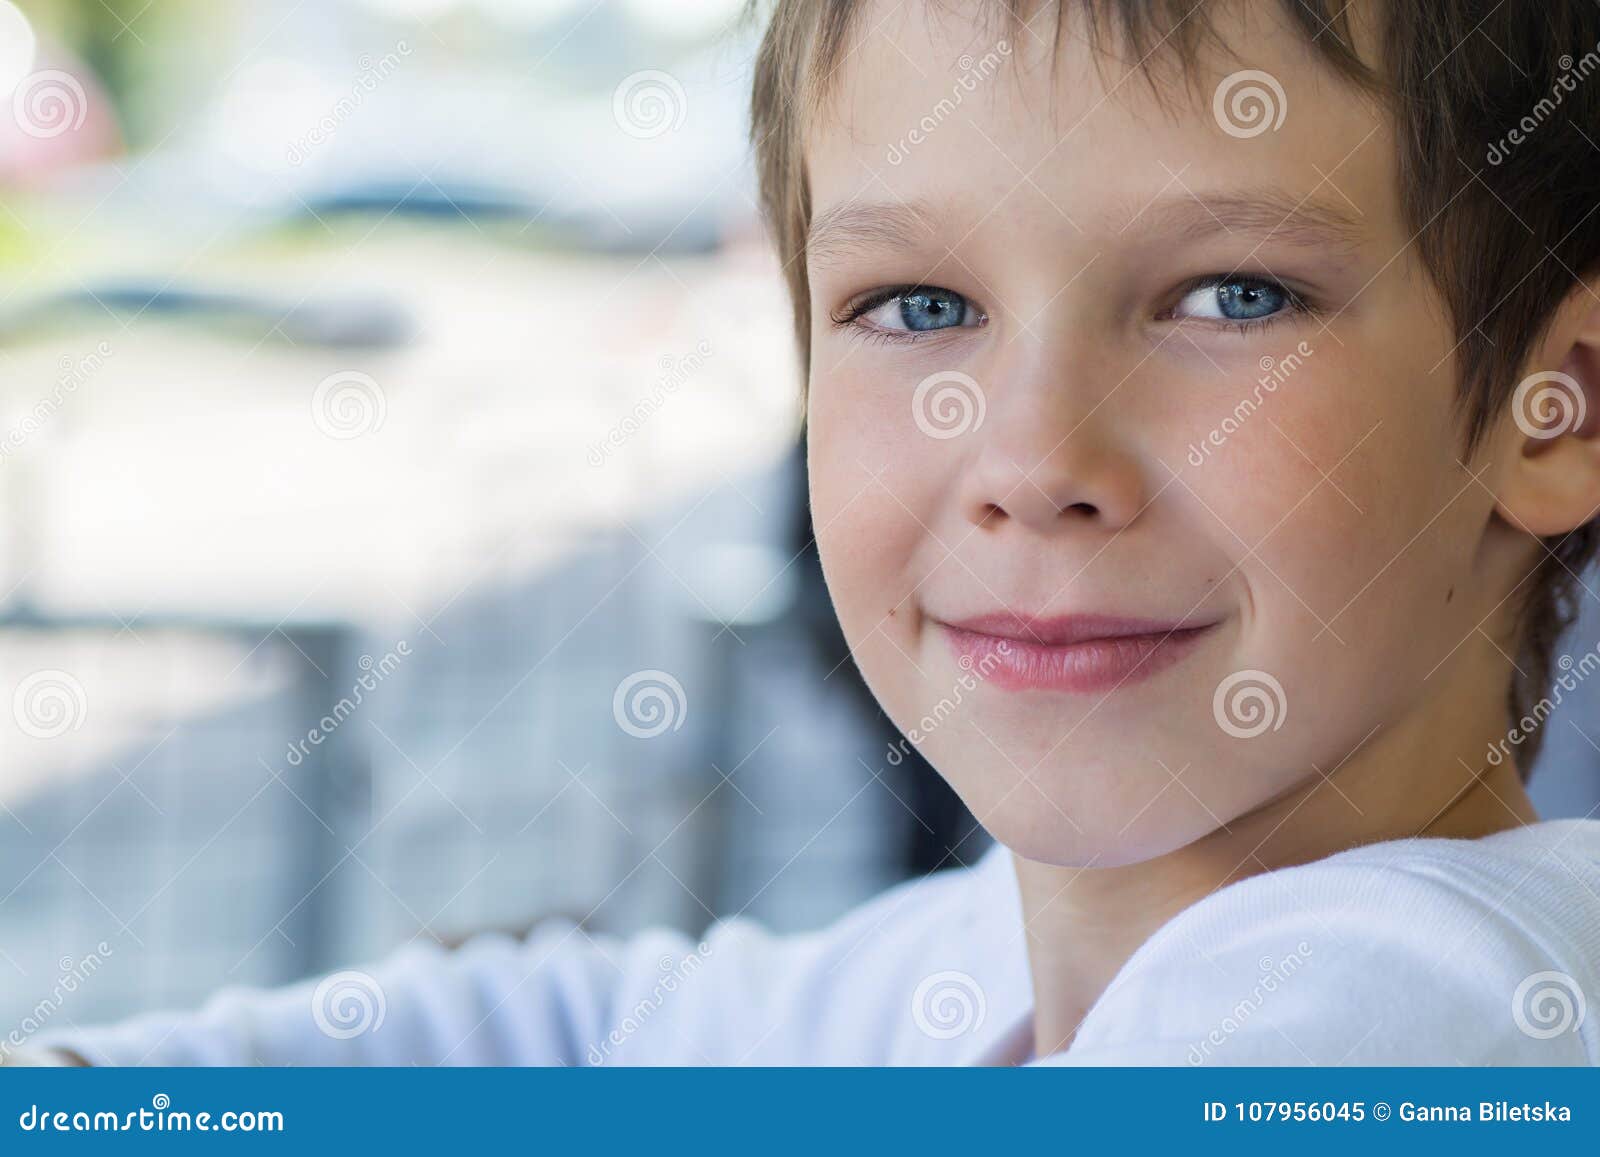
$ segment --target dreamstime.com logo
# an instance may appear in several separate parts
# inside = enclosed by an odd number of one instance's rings
[[[1214,449],[1220,449],[1229,438],[1240,430],[1249,419],[1279,387],[1288,381],[1314,352],[1313,346],[1302,339],[1293,351],[1281,358],[1263,356],[1258,363],[1261,372],[1249,396],[1242,398],[1222,421],[1198,441],[1188,447],[1187,459],[1192,466],[1199,467],[1206,463]]]
[[[346,369],[327,376],[316,386],[311,403],[312,418],[318,429],[328,437],[339,440],[355,439],[382,429],[387,413],[385,393],[372,377],[361,372]]]
[[[89,353],[76,358],[63,354],[58,361],[59,373],[50,393],[36,401],[32,408],[19,419],[13,427],[0,436],[0,462],[19,449],[48,425],[65,404],[66,400],[103,368],[114,351],[103,339]]]
[[[1532,136],[1564,103],[1566,96],[1575,93],[1580,85],[1600,70],[1600,44],[1576,61],[1570,54],[1561,56],[1556,62],[1562,71],[1553,84],[1548,95],[1540,99],[1527,114],[1498,141],[1489,143],[1486,161],[1492,166],[1497,166],[1504,162],[1517,147]]]
[[[941,440],[952,439],[981,428],[986,414],[986,400],[983,390],[971,376],[959,371],[948,370],[934,373],[923,379],[913,393],[911,406],[913,419],[918,429],[927,436]]]
[[[87,699],[85,691],[78,679],[66,671],[47,669],[34,672],[22,680],[15,689],[12,700],[13,714],[18,727],[25,734],[36,739],[52,739],[81,728],[87,713]]]
[[[332,1039],[345,1040],[381,1029],[386,1013],[386,997],[383,989],[377,980],[369,974],[352,969],[329,974],[316,986],[311,999],[312,1018],[318,1030]]]
[[[1549,684],[1549,692],[1529,708],[1526,714],[1514,722],[1503,738],[1491,744],[1487,749],[1486,758],[1489,765],[1497,767],[1512,755],[1512,748],[1520,746],[1542,727],[1570,693],[1600,668],[1600,641],[1575,660],[1570,653],[1561,655],[1557,660]]]
[[[1314,950],[1306,940],[1296,943],[1295,949],[1276,961],[1270,956],[1262,956],[1258,962],[1258,977],[1249,994],[1237,1002],[1216,1026],[1198,1043],[1191,1046],[1187,1059],[1191,1066],[1201,1065],[1218,1049],[1224,1045],[1267,1003],[1268,999],[1309,962]]]
[[[62,957],[59,963],[60,973],[51,992],[39,1000],[0,1042],[0,1062],[14,1049],[21,1049],[30,1037],[42,1030],[50,1019],[63,1008],[68,1001],[101,967],[115,952],[107,942],[101,940],[93,951],[76,960],[70,957]]]
[[[291,166],[300,166],[318,148],[333,138],[343,124],[359,110],[366,100],[380,85],[400,68],[403,60],[411,55],[412,49],[404,39],[397,41],[394,49],[375,61],[368,53],[358,59],[358,73],[348,92],[340,97],[333,105],[305,134],[290,142],[286,150],[286,159]]]
[[[360,655],[357,665],[362,672],[352,686],[349,694],[341,697],[317,723],[308,729],[304,737],[289,744],[286,753],[286,762],[293,767],[299,767],[311,754],[311,749],[320,746],[365,702],[365,695],[373,692],[398,669],[403,659],[413,654],[408,640],[400,640],[393,649],[376,659],[369,654]]]
[[[890,744],[886,758],[891,767],[902,763],[912,746],[918,746],[958,710],[964,701],[964,693],[974,691],[1011,652],[1009,641],[1000,640],[994,649],[975,662],[970,655],[962,655],[957,662],[962,673],[957,679],[949,694],[943,697],[918,721],[918,725],[907,727],[900,739]]]
[[[642,140],[654,139],[681,127],[687,114],[687,96],[681,83],[669,73],[657,70],[644,70],[630,74],[620,82],[613,95],[613,118],[620,129],[629,136]]]
[[[18,1116],[18,1127],[25,1133],[51,1133],[148,1132],[167,1133],[210,1132],[285,1132],[285,1120],[282,1111],[227,1110],[218,1114],[172,1109],[172,1098],[167,1093],[155,1093],[149,1107],[123,1112],[104,1110],[56,1110],[33,1103]]]
[[[702,367],[713,352],[710,342],[701,339],[691,354],[677,358],[663,354],[658,364],[662,372],[650,394],[638,400],[628,415],[608,430],[603,438],[589,447],[588,457],[589,465],[597,467],[603,465],[610,453],[621,446],[644,426],[681,387]]]
[[[1281,83],[1269,73],[1252,69],[1237,71],[1224,78],[1214,93],[1213,112],[1218,125],[1229,135],[1242,140],[1280,129],[1286,120],[1288,101]]]
[[[1580,986],[1572,976],[1558,971],[1542,971],[1531,974],[1520,983],[1513,994],[1511,1004],[1513,1021],[1521,1032],[1534,1039],[1549,1039],[1580,1029],[1586,1014],[1586,1001]]]
[[[1214,718],[1223,731],[1236,738],[1248,739],[1281,729],[1287,714],[1287,699],[1281,683],[1268,672],[1247,668],[1223,678],[1216,689],[1213,700]]]
[[[714,950],[708,942],[703,941],[680,959],[666,954],[659,959],[658,968],[661,974],[649,994],[638,999],[600,1044],[590,1046],[585,1060],[592,1066],[602,1065],[610,1058],[613,1051],[642,1028],[661,1008],[670,995],[686,984],[690,976],[697,972]]]
[[[682,684],[670,673],[655,668],[633,672],[618,684],[613,697],[613,716],[620,729],[636,738],[649,740],[671,730],[680,730],[687,715],[687,698]]]
[[[924,142],[962,105],[967,95],[976,91],[981,83],[994,75],[998,70],[1003,59],[1010,56],[1012,48],[1008,41],[1002,39],[996,42],[995,49],[976,59],[970,54],[963,54],[956,62],[962,73],[953,86],[949,96],[943,97],[909,131],[906,136],[891,144],[886,156],[887,163],[896,167],[908,157],[912,149]]]
[[[1526,377],[1514,391],[1512,402],[1513,417],[1519,429],[1527,436],[1543,440],[1553,439],[1578,429],[1583,424],[1586,414],[1585,394],[1582,386],[1571,376],[1559,371],[1543,371]]]
[[[986,995],[974,977],[962,971],[948,970],[929,975],[918,984],[912,995],[910,1004],[913,1020],[919,1030],[929,1037],[939,1040],[948,1040],[975,1032],[983,1024],[987,1009]]]
[[[12,109],[15,122],[22,132],[37,139],[50,139],[80,129],[85,122],[88,110],[88,97],[83,85],[69,73],[54,68],[35,72],[23,78],[12,93]]]

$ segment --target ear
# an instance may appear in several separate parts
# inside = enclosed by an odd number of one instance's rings
[[[1595,284],[1580,284],[1564,303],[1527,368],[1501,421],[1504,470],[1500,477],[1497,512],[1513,526],[1540,537],[1568,534],[1600,514],[1600,295]]]

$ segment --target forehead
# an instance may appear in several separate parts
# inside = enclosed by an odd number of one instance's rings
[[[1091,47],[1080,11],[1068,3],[1058,38],[1053,5],[1020,28],[1006,24],[996,3],[874,0],[863,7],[826,83],[827,99],[805,127],[804,146],[814,223],[841,206],[866,201],[938,207],[950,216],[996,228],[1023,217],[1052,218],[1075,234],[1087,231],[1086,213],[1108,228],[1128,228],[1156,198],[1196,190],[1262,188],[1278,199],[1337,207],[1358,220],[1372,212],[1398,228],[1393,135],[1381,110],[1330,69],[1300,31],[1286,24],[1277,1],[1219,7],[1211,22],[1219,40],[1184,65],[1159,49],[1143,68],[1115,43]]]

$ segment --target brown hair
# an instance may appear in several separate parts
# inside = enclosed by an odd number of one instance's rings
[[[1381,0],[1372,10],[1383,62],[1370,66],[1358,51],[1347,0],[1277,0],[1334,73],[1385,103],[1395,121],[1402,206],[1424,266],[1441,294],[1458,337],[1459,400],[1469,453],[1511,400],[1522,365],[1578,279],[1600,271],[1600,77],[1600,6],[1592,0],[1542,0],[1538,5],[1511,5],[1499,0]],[[811,209],[802,145],[804,127],[826,98],[864,0],[777,0],[756,60],[751,121],[762,207],[775,238],[792,302],[802,364],[808,363],[810,320],[805,248]],[[1544,717],[1557,641],[1576,616],[1577,576],[1600,544],[1592,522],[1567,535],[1544,540],[1545,555],[1514,592],[1520,621],[1516,668],[1507,700],[1512,720]],[[1086,16],[1092,43],[1121,43],[1150,75],[1154,63],[1177,60],[1187,73],[1204,45],[1227,49],[1208,20],[1209,0],[1070,0]],[[989,0],[988,7],[1015,35],[1043,6],[1033,0]],[[1521,772],[1526,778],[1543,732],[1537,725],[1523,742]],[[752,0],[752,15],[769,6]]]

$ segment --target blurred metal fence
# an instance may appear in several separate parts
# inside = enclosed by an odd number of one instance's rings
[[[157,1005],[191,1005],[224,983],[268,984],[379,955],[418,935],[453,941],[480,929],[520,930],[556,912],[621,933],[663,921],[696,931],[718,915],[745,913],[782,929],[816,926],[908,873],[930,839],[954,842],[919,817],[914,776],[932,772],[885,763],[887,730],[852,670],[816,639],[814,570],[791,550],[799,491],[794,460],[773,473],[721,487],[634,530],[607,536],[528,581],[475,591],[430,619],[390,633],[348,624],[14,617],[0,624],[0,678],[19,693],[5,738],[7,778],[0,824],[0,971],[0,1027],[27,1021],[59,973],[90,955],[106,955],[59,1017],[83,1024]],[[974,858],[982,844],[972,839],[933,865]]]

